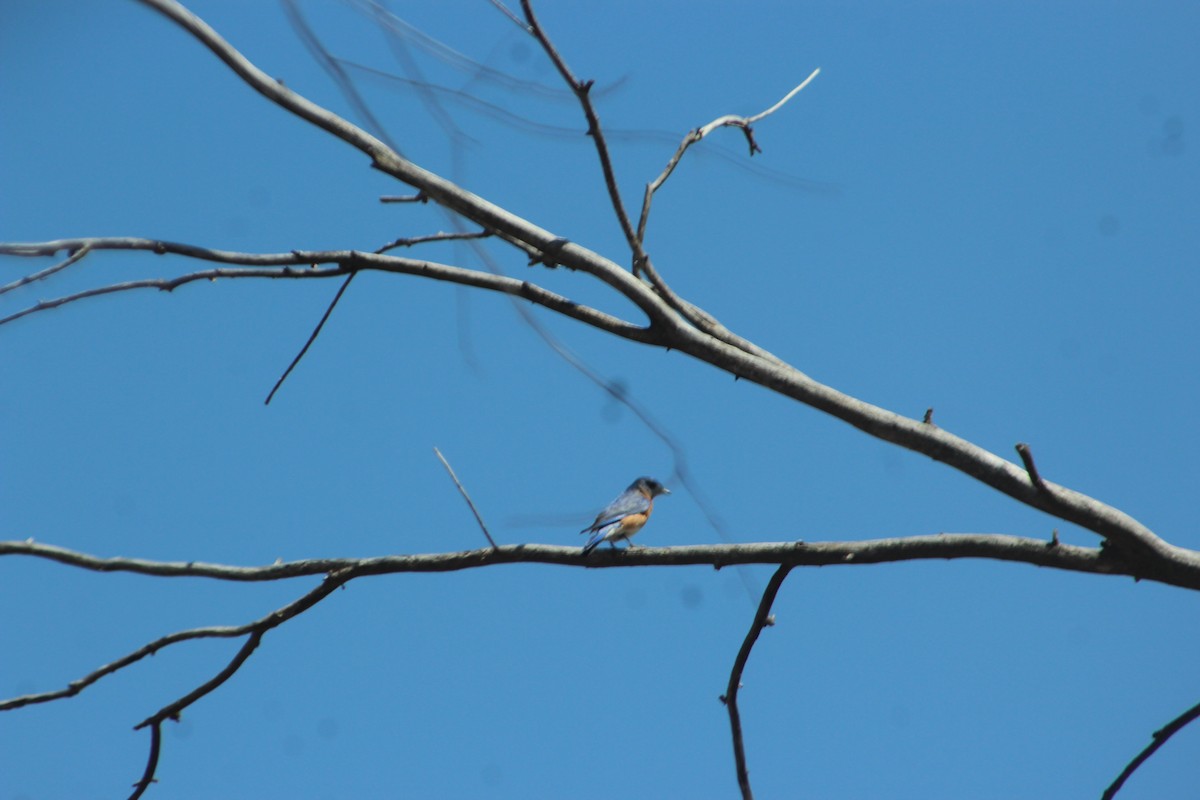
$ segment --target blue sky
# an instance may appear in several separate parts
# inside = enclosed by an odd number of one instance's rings
[[[1193,3],[542,4],[541,19],[578,75],[596,79],[623,191],[634,201],[686,131],[725,113],[756,113],[820,66],[820,78],[756,131],[764,151],[749,168],[741,135],[726,131],[687,159],[656,199],[646,243],[675,290],[820,381],[913,418],[932,405],[937,424],[1011,459],[1016,441],[1030,442],[1044,476],[1122,508],[1177,545],[1200,548],[1195,522],[1200,271],[1200,186],[1195,147],[1200,11]],[[323,312],[337,285],[319,282],[228,282],[99,298],[1,328],[0,539],[34,539],[91,553],[254,565],[301,558],[454,551],[484,542],[431,449],[446,453],[500,541],[572,544],[593,512],[641,473],[672,485],[641,541],[662,545],[721,542],[694,499],[672,482],[673,454],[634,417],[552,353],[503,299],[410,278],[362,274],[271,407],[261,401]],[[737,792],[722,694],[733,659],[770,570],[508,568],[359,580],[274,633],[234,678],[166,729],[155,797],[732,797]],[[917,798],[1096,797],[1157,728],[1199,699],[1196,597],[1171,587],[992,563],[960,561],[794,571],[746,670],[741,700],[751,774],[758,797]],[[378,196],[406,192],[348,147],[263,101],[185,34],[138,4],[16,0],[0,10],[0,240],[134,234],[234,250],[363,249],[448,227],[435,209],[379,204]],[[542,313],[538,319],[609,380],[618,381],[683,445],[687,466],[736,541],[849,540],[943,532],[1003,532],[1094,545],[1097,537],[1010,501],[961,475],[684,357],[616,340]],[[458,138],[436,124],[410,89],[350,68],[380,120],[408,157],[558,234],[627,261],[588,143],[571,100],[497,88],[420,52],[425,76],[538,123],[516,127],[447,96]],[[13,557],[0,562],[0,696],[55,689],[169,631],[252,620],[308,590],[313,581],[246,586],[92,573]],[[174,647],[63,702],[11,711],[0,726],[0,800],[122,796],[143,768],[148,740],[131,726],[221,669],[237,644],[206,641]],[[341,114],[354,114],[272,4],[212,1],[190,6],[272,76]],[[539,50],[486,2],[394,6],[415,27],[496,70],[549,87],[561,86]],[[0,299],[0,314],[92,285],[187,271],[184,260],[111,252]],[[384,72],[401,70],[379,27],[344,4],[303,5],[334,54]],[[1200,729],[1174,738],[1126,787],[1121,798],[1190,797],[1195,788]],[[580,275],[529,269],[515,253],[491,247],[506,271],[626,316],[618,298]],[[418,256],[476,265],[469,250],[432,245]],[[51,262],[2,259],[3,283]]]

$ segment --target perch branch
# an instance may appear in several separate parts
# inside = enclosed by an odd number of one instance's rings
[[[594,568],[706,565],[720,568],[738,564],[790,564],[794,566],[845,566],[925,560],[976,558],[1013,562],[1085,573],[1128,576],[1193,589],[1200,589],[1200,566],[1188,572],[1162,564],[1125,558],[1111,548],[1087,548],[1063,543],[1049,548],[1045,540],[1004,534],[945,533],[930,535],[855,541],[806,542],[774,542],[672,547],[640,547],[631,552],[602,550],[583,558],[578,548],[537,544],[505,545],[468,551],[386,556],[358,559],[313,559],[252,567],[196,562],[164,562],[121,557],[106,558],[32,541],[0,541],[0,557],[19,555],[40,558],[96,572],[123,572],[162,577],[199,577],[238,582],[274,581],[349,569],[354,577],[377,574],[449,572],[501,564],[535,563]]]
[[[96,572],[121,572],[160,577],[197,577],[238,582],[260,582],[326,575],[324,582],[298,599],[252,622],[240,626],[195,628],[163,636],[69,684],[65,689],[14,698],[0,703],[0,711],[74,696],[97,681],[176,643],[202,638],[231,638],[260,635],[307,610],[339,587],[358,577],[383,574],[448,572],[502,564],[535,563],[594,568],[653,566],[778,564],[778,580],[794,567],[872,564],[922,560],[977,558],[1008,561],[1084,573],[1131,576],[1200,589],[1200,570],[1185,584],[1175,572],[1163,576],[1134,571],[1138,565],[1123,562],[1108,549],[1061,545],[1048,548],[1043,540],[997,534],[939,534],[926,536],[844,542],[790,542],[661,548],[640,547],[632,551],[598,551],[584,558],[578,548],[531,544],[496,546],[468,551],[355,559],[315,559],[251,567],[194,562],[163,562],[125,558],[106,558],[32,541],[0,541],[0,556],[34,557]],[[228,667],[207,683],[148,718],[140,726],[151,726],[169,718],[217,687],[241,665],[257,645],[257,638],[246,643]]]

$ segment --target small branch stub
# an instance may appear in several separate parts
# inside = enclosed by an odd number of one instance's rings
[[[1025,468],[1034,487],[1041,492],[1048,493],[1048,489],[1045,484],[1037,468],[1033,458],[1031,450],[1028,444],[1023,442],[1018,444],[1014,447],[1022,460]]]

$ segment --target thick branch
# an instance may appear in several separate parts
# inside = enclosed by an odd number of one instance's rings
[[[510,545],[466,551],[350,559],[314,559],[253,567],[194,562],[163,562],[119,557],[107,558],[29,541],[0,541],[0,557],[16,555],[32,556],[98,572],[124,572],[163,577],[191,576],[242,582],[270,581],[347,570],[350,578],[376,574],[447,572],[502,564],[537,563],[590,568],[709,565],[718,568],[741,564],[768,564],[800,566],[847,566],[920,560],[976,558],[1015,562],[1082,573],[1130,576],[1200,590],[1200,568],[1189,571],[1162,568],[1124,559],[1110,548],[1088,548],[1004,534],[944,534],[845,542],[779,542],[673,547],[639,547],[630,551],[599,550],[584,558],[578,548],[538,544]]]
[[[1126,558],[1147,561],[1147,567],[1157,572],[1178,570],[1183,586],[1200,567],[1200,553],[1167,543],[1129,515],[1095,499],[1046,480],[1036,487],[1025,470],[985,449],[936,426],[926,424],[857,399],[818,382],[790,366],[754,356],[693,329],[679,329],[675,347],[703,361],[841,419],[875,437],[928,456],[942,462],[1023,503],[1096,532],[1126,552]]]

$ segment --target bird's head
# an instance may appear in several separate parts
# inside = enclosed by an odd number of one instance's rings
[[[670,494],[670,491],[667,489],[658,481],[648,477],[641,477],[634,482],[630,488],[638,491],[648,497],[653,498],[662,495]]]

